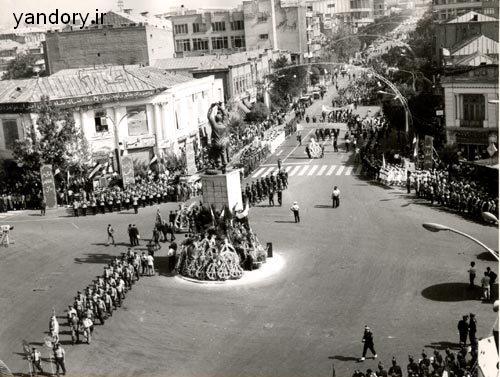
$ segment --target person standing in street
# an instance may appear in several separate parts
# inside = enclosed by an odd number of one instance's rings
[[[490,301],[490,291],[491,293],[490,286],[490,278],[487,271],[486,272],[485,270],[484,275],[481,280],[481,286],[483,291],[483,295],[482,297],[484,301]]]
[[[469,325],[467,321],[469,316],[465,315],[464,315],[462,319],[459,321],[457,326],[459,333],[459,342],[461,346],[465,346],[466,345],[469,328]]]
[[[302,137],[301,132],[302,131],[298,130],[297,131],[296,137],[300,147],[301,145],[302,147]]]
[[[66,374],[65,357],[65,350],[61,347],[59,343],[57,343],[54,347],[54,355],[56,367],[56,373],[58,377],[60,375],[59,371],[60,369],[62,370],[62,374],[65,375]]]
[[[469,275],[469,283],[470,281],[469,287],[470,289],[474,289],[475,287],[474,281],[476,276],[475,262],[473,261],[471,262],[470,263],[470,267],[468,271]]]
[[[490,288],[492,289],[495,283],[497,278],[497,274],[489,267],[486,268],[486,273],[487,273],[490,279]]]
[[[362,356],[359,361],[364,361],[366,356],[367,351],[369,350],[373,353],[373,358],[376,359],[377,358],[377,354],[374,348],[374,344],[373,335],[370,328],[366,325],[365,324],[364,334],[362,339],[363,345],[363,351]]]
[[[295,223],[300,223],[300,215],[299,211],[300,209],[297,203],[298,202],[294,202],[290,209],[293,212],[294,218]]]
[[[337,186],[334,186],[334,188],[332,194],[332,207],[335,208],[339,207],[340,201],[340,191]]]
[[[108,223],[107,232],[107,239],[106,246],[109,246],[109,242],[111,239],[112,244],[115,246],[116,246],[114,238],[114,230],[110,223],[109,225]]]
[[[31,356],[33,364],[33,372],[36,377],[37,373],[37,369],[41,374],[46,374],[41,366],[41,354],[34,346],[32,349],[32,354]]]
[[[474,313],[470,313],[469,318],[469,338],[471,345],[472,349],[477,351],[478,343],[476,335],[477,329],[477,324]]]

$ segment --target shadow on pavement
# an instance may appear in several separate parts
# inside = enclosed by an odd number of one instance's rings
[[[170,277],[177,275],[174,273],[170,272],[169,264],[169,260],[170,258],[166,256],[155,256],[154,260],[155,268],[156,272],[161,276],[165,276]]]
[[[295,221],[291,220],[275,220],[275,223],[295,223]]]
[[[490,253],[486,251],[476,255],[477,259],[484,261],[498,262],[497,261],[497,259]]]
[[[74,258],[75,263],[81,264],[84,263],[106,264],[110,263],[118,256],[116,255],[106,254],[100,253],[97,253],[93,254],[84,254],[87,256],[85,257]]]
[[[424,289],[421,293],[424,298],[434,301],[448,302],[469,301],[479,301],[482,295],[482,289],[476,285],[473,289],[469,288],[469,283],[444,283],[435,285],[434,285]],[[498,284],[495,284],[491,291],[491,295],[494,300],[498,296]]]
[[[438,342],[433,342],[423,347],[428,348],[439,350],[441,351],[446,349],[455,350],[460,350],[461,346],[457,343],[446,341],[442,341]]]
[[[350,356],[346,356],[336,355],[334,356],[329,356],[328,358],[333,360],[346,361],[359,361],[359,358]]]
[[[315,205],[314,208],[328,208],[333,209],[332,205],[328,205],[318,204],[320,205]]]
[[[113,244],[108,244],[104,242],[100,243],[93,243],[90,245],[97,246],[106,246],[113,247]],[[133,247],[129,244],[131,243],[121,242],[116,242],[114,246],[122,246]],[[147,239],[144,240],[148,241]]]

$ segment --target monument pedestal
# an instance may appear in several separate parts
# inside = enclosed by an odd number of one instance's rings
[[[213,205],[218,209],[227,205],[231,211],[236,204],[238,208],[243,208],[241,189],[240,172],[236,170],[224,174],[208,175],[201,175],[203,195],[203,203],[207,205]]]

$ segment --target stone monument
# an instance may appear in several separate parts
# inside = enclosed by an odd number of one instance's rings
[[[230,209],[235,208],[243,208],[241,192],[240,171],[227,171],[227,167],[229,154],[229,139],[226,124],[228,119],[228,115],[221,102],[210,105],[207,117],[211,126],[211,140],[209,158],[210,167],[201,178],[203,191],[203,202],[208,205],[213,205],[219,208],[227,205]]]

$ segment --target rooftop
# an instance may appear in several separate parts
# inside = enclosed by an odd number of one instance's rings
[[[194,79],[185,75],[169,73],[152,67],[126,66],[111,66],[94,69],[75,69],[63,70],[52,76],[20,80],[8,80],[0,81],[0,103],[35,103],[40,101],[43,95],[47,95],[52,100],[57,100],[123,93],[132,96],[141,92],[162,91]]]
[[[498,19],[479,13],[472,11],[469,12],[447,22],[448,24],[461,23],[482,22],[498,22]]]

